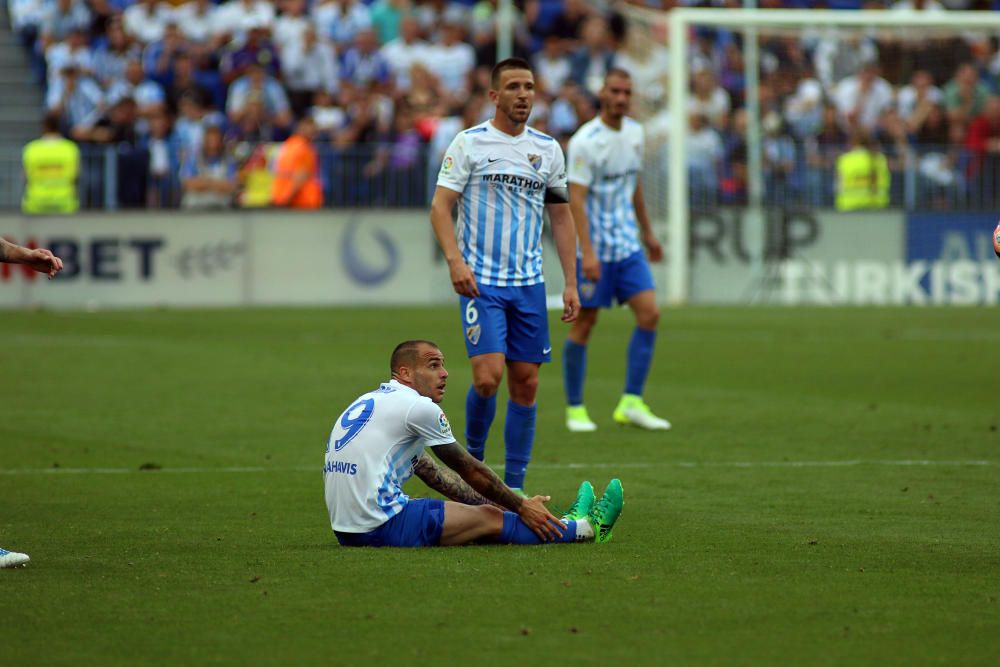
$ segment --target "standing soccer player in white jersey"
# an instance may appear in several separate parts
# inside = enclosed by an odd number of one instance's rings
[[[482,541],[516,544],[609,540],[624,503],[620,480],[613,479],[599,502],[589,482],[582,483],[575,504],[560,521],[544,507],[547,496],[521,497],[501,481],[491,469],[473,457],[454,440],[448,420],[438,405],[443,398],[448,375],[440,349],[431,341],[413,340],[398,344],[390,359],[392,380],[356,399],[336,420],[328,441],[324,466],[325,497],[332,527],[340,544],[347,546],[447,546]],[[401,487],[413,473],[452,501],[408,498]],[[450,470],[437,467],[423,450],[428,446]]]
[[[490,97],[497,109],[493,119],[458,134],[445,153],[432,203],[431,223],[448,264],[454,289],[460,296],[460,309],[473,378],[466,400],[466,446],[472,455],[482,461],[489,431],[496,412],[496,394],[506,366],[509,392],[504,438],[506,449],[505,482],[514,489],[522,489],[534,439],[536,416],[535,402],[540,364],[550,360],[551,354],[542,271],[541,235],[544,209],[548,214],[564,277],[562,321],[573,322],[579,310],[575,256],[576,235],[569,206],[564,156],[555,139],[526,126],[535,98],[535,81],[528,62],[513,57],[497,64],[492,71]],[[458,204],[458,239],[452,219],[452,209]]]
[[[579,432],[596,430],[596,426],[589,416],[583,401],[587,343],[597,321],[598,309],[611,307],[613,299],[628,305],[634,313],[636,324],[627,351],[627,367],[624,393],[613,413],[614,421],[653,430],[669,430],[670,422],[654,415],[642,398],[645,382],[651,365],[659,316],[653,279],[643,247],[653,262],[662,261],[662,248],[652,231],[638,177],[641,170],[644,135],[642,127],[627,115],[632,93],[632,83],[629,73],[620,69],[611,69],[599,94],[600,115],[580,128],[571,139],[568,147],[570,201],[579,239],[581,258],[579,269],[582,310],[567,336],[563,357],[564,383],[568,406],[566,423],[569,430]]]
[[[19,246],[0,238],[0,263],[12,263],[28,265],[37,272],[48,274],[51,280],[63,267],[63,261],[48,249],[31,249]],[[30,559],[26,553],[12,552],[0,547],[0,568],[14,567],[26,564]]]

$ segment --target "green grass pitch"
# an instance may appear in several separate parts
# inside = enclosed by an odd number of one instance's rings
[[[559,364],[542,369],[538,433],[527,485],[565,508],[583,477],[601,489],[613,475],[623,479],[627,503],[612,543],[529,547],[477,547],[417,550],[350,550],[336,547],[323,503],[321,465],[329,426],[348,401],[387,377],[388,352],[403,337],[428,337],[440,342],[452,375],[444,406],[460,435],[469,374],[455,308],[392,309],[25,313],[0,314],[0,546],[30,553],[28,568],[0,571],[0,665],[328,664],[457,665],[997,665],[1000,659],[1000,309],[683,309],[665,312],[647,402],[675,424],[667,435],[613,427],[609,416],[623,384],[623,357],[632,322],[627,311],[605,313],[591,346],[587,402],[601,429],[592,435],[565,433]],[[502,463],[502,401],[486,456],[489,463]],[[557,358],[566,327],[553,320]],[[409,482],[410,493],[428,493],[417,480]]]

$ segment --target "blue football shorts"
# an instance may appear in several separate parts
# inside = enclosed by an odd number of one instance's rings
[[[479,285],[480,296],[474,298],[460,297],[460,308],[464,337],[469,357],[498,352],[504,354],[507,360],[542,363],[551,361],[551,346],[549,335],[545,287],[543,282],[531,286],[517,287],[499,287]]]
[[[644,251],[639,250],[623,260],[615,262],[601,262],[601,276],[596,284],[584,278],[578,260],[577,271],[581,306],[585,308],[611,308],[612,298],[622,305],[635,295],[643,291],[655,289],[655,285],[650,267]]]
[[[396,547],[423,547],[439,545],[444,523],[444,501],[439,499],[426,499],[422,498],[409,500],[401,511],[377,528],[366,533],[350,533],[334,531],[339,542],[342,546]]]

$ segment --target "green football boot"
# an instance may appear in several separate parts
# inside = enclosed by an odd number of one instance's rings
[[[616,478],[611,480],[601,498],[589,512],[588,519],[594,530],[594,542],[599,543],[604,543],[612,540],[612,530],[622,511],[624,501],[623,494],[623,488],[620,480]]]
[[[563,514],[562,519],[567,522],[574,521],[578,521],[586,519],[591,511],[596,500],[596,496],[592,484],[588,481],[584,481],[579,488],[576,499],[572,506]]]
[[[640,396],[629,394],[624,394],[613,412],[613,420],[617,423],[624,425],[631,425],[648,430],[669,430],[671,426],[670,422],[653,414]]]

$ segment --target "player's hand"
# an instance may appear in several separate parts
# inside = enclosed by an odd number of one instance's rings
[[[590,281],[595,283],[600,280],[601,272],[601,264],[593,250],[583,253],[581,260],[581,270],[585,278]]]
[[[581,306],[578,292],[575,286],[565,288],[563,294],[564,311],[561,318],[562,321],[568,323],[575,321],[580,311]]]
[[[663,261],[663,252],[662,245],[652,232],[644,235],[643,241],[647,251],[647,255],[650,261],[655,263]]]
[[[454,290],[457,294],[471,298],[479,297],[479,292],[477,284],[473,274],[469,266],[462,260],[458,260],[453,263],[449,263],[450,276]]]
[[[545,507],[544,503],[550,500],[549,496],[540,496],[524,499],[518,513],[520,517],[528,527],[532,529],[543,541],[550,541],[561,537],[566,526]]]
[[[43,273],[47,273],[50,279],[54,278],[57,273],[63,269],[63,264],[62,260],[47,249],[36,249],[31,251],[26,257],[24,263],[28,265],[37,272]]]

